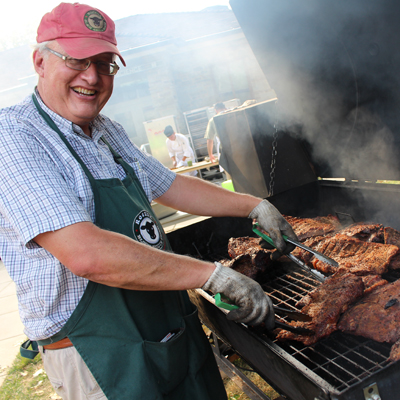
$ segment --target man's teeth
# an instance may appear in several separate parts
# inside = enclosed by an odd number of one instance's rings
[[[95,90],[90,90],[82,88],[73,88],[74,91],[80,94],[89,95],[93,95],[95,94]]]

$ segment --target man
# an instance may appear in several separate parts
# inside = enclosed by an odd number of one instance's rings
[[[164,133],[167,138],[166,143],[169,155],[173,161],[173,165],[176,169],[176,167],[187,166],[187,159],[194,161],[195,158],[193,150],[190,145],[189,140],[183,135],[179,133],[176,133],[171,125],[169,125],[164,129]],[[198,171],[190,171],[192,172],[185,173],[185,175],[196,176]]]
[[[204,138],[208,139],[207,140],[207,148],[209,157],[211,162],[216,162],[213,152],[214,143],[214,139],[218,141],[219,144],[219,140],[215,124],[214,117],[212,117],[209,121],[206,130]],[[216,114],[217,115],[227,110],[224,104],[225,103],[220,102],[221,103],[216,103],[214,107]],[[219,152],[219,147],[218,145],[217,152],[218,154]]]
[[[0,175],[0,255],[17,288],[20,314],[27,336],[38,343],[47,374],[55,389],[65,399],[201,399],[218,400],[226,397],[210,347],[202,331],[193,306],[188,300],[186,289],[198,288],[223,293],[240,307],[227,315],[230,320],[256,325],[264,322],[269,329],[274,326],[273,304],[256,282],[221,265],[173,254],[170,250],[167,239],[150,206],[152,199],[164,205],[197,215],[246,217],[257,219],[262,228],[268,231],[282,253],[289,251],[281,234],[296,238],[290,226],[269,202],[252,196],[230,192],[196,178],[176,175],[156,160],[144,154],[130,141],[122,127],[99,113],[112,94],[114,76],[119,68],[114,60],[118,57],[124,66],[125,61],[117,49],[113,21],[101,11],[87,5],[63,3],[44,16],[39,26],[33,61],[39,82],[33,95],[17,105],[1,110]]]

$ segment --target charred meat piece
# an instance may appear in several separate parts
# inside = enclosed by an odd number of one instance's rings
[[[400,248],[400,232],[390,227],[385,227],[384,230],[384,243],[387,244],[394,245]],[[391,269],[400,269],[400,252],[392,258],[390,262],[389,267]]]
[[[323,236],[329,233],[337,230],[337,226],[333,223],[329,222],[324,222],[316,219],[306,218],[300,218],[289,216],[283,216],[289,222],[298,238],[299,241],[303,241],[310,237],[319,236]]]
[[[240,255],[245,253],[250,250],[257,249],[262,250],[260,243],[262,239],[260,237],[254,238],[256,237],[249,237],[245,236],[247,237],[230,238],[228,244],[228,253],[231,258],[235,258]]]
[[[376,243],[364,242],[346,235],[338,234],[330,238],[323,240],[314,249],[331,258],[338,262],[341,267],[345,267],[350,272],[357,275],[380,275],[386,272],[391,259],[397,254],[398,250],[397,246]],[[336,268],[315,258],[314,257],[312,264],[314,268],[324,273],[334,273]]]
[[[400,360],[400,339],[396,341],[391,348],[391,349],[389,357],[389,361],[396,361]]]
[[[378,287],[358,301],[343,314],[338,324],[338,329],[346,333],[361,336],[381,342],[395,343],[400,337],[400,279],[391,283]]]
[[[362,241],[380,243],[384,243],[384,236],[383,225],[379,224],[369,223],[359,222],[361,223],[355,223],[339,231],[338,233],[353,237]]]
[[[400,232],[390,227],[385,227],[384,230],[384,243],[387,244],[395,245],[399,247],[400,247]]]
[[[225,266],[234,269],[234,270],[243,274],[253,279],[255,279],[257,272],[254,268],[251,262],[251,256],[248,254],[241,254],[232,260],[223,262],[221,263]]]
[[[364,286],[362,278],[349,273],[344,268],[340,268],[337,272],[323,283],[303,298],[295,307],[301,307],[301,312],[306,314],[312,317],[312,322],[291,321],[290,325],[307,328],[314,331],[316,335],[308,336],[299,335],[282,329],[277,336],[277,340],[294,340],[299,341],[307,345],[315,344],[320,339],[329,335],[337,329],[337,322],[341,314],[355,301],[363,294]]]
[[[255,248],[253,249],[248,249],[246,253],[241,254],[234,258],[233,260],[222,262],[223,265],[233,269],[236,271],[241,273],[252,279],[257,280],[265,273],[272,262],[270,256],[270,252],[266,250],[262,249]]]

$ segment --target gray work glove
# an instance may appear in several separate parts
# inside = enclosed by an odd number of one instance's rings
[[[256,219],[261,229],[265,230],[271,237],[278,251],[272,254],[272,258],[275,260],[283,254],[287,254],[294,250],[295,246],[284,241],[281,234],[283,234],[292,239],[298,241],[297,237],[291,226],[283,217],[280,213],[271,203],[266,200],[262,200],[252,211],[247,218]],[[268,248],[268,245],[262,247]]]
[[[216,268],[202,288],[204,290],[209,290],[215,294],[221,293],[230,299],[235,304],[241,308],[230,311],[227,315],[228,319],[238,322],[242,322],[251,325],[258,325],[264,322],[267,329],[273,330],[275,323],[273,307],[272,302],[257,282],[234,270],[224,266],[217,262],[215,262]]]

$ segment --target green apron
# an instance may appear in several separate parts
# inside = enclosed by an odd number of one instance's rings
[[[44,345],[69,337],[109,400],[157,399],[176,400],[191,399],[212,400],[227,399],[226,393],[211,349],[197,316],[197,310],[189,300],[186,291],[136,291],[110,287],[90,281],[77,307],[61,331],[49,339],[38,341],[38,345]],[[81,165],[89,180],[94,194],[96,225],[101,228],[120,233],[160,249],[170,250],[167,238],[153,211],[144,191],[132,167],[124,161],[106,142],[114,156],[114,160],[122,166],[126,173],[124,180],[114,179],[95,180],[87,168],[49,116],[42,110],[33,94],[34,103],[49,126],[57,132],[72,154]],[[176,335],[168,342],[159,342],[171,331]]]

